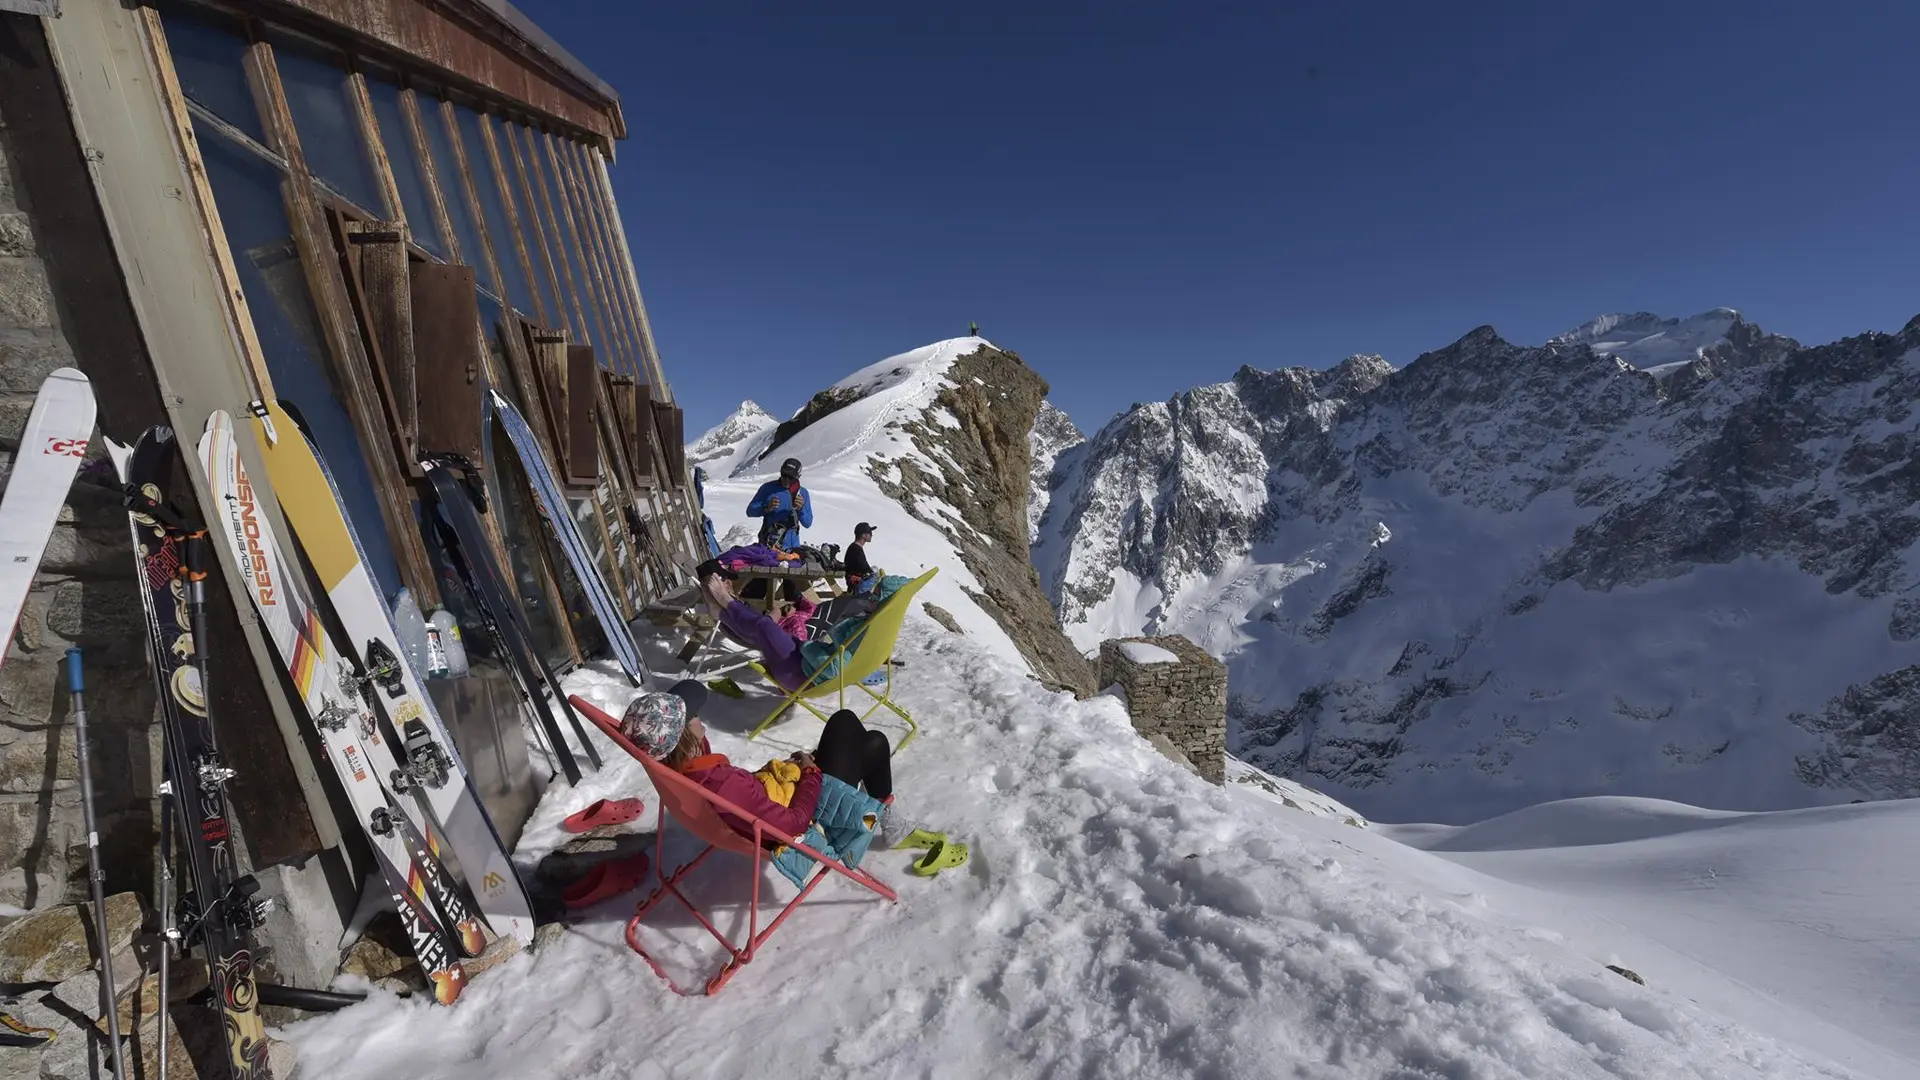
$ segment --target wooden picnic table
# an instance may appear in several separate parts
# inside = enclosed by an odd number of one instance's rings
[[[756,606],[763,612],[769,612],[778,593],[777,584],[789,581],[799,583],[805,591],[814,591],[816,583],[824,583],[830,597],[838,597],[841,591],[836,583],[835,573],[816,563],[805,563],[774,566],[748,566],[736,571],[735,594],[739,597],[743,591],[743,584],[756,580],[766,581],[767,587],[764,596],[747,601],[752,606]]]

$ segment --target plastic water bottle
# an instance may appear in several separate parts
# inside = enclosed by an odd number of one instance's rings
[[[394,605],[394,616],[396,633],[402,650],[416,673],[425,676],[431,672],[430,647],[425,621],[416,602],[407,588],[402,587],[396,597]]]
[[[446,609],[439,609],[434,612],[429,621],[430,628],[435,631],[440,647],[444,650],[448,677],[458,678],[467,676],[470,669],[457,621]]]
[[[447,654],[442,642],[440,630],[429,620],[424,627],[427,637],[427,654],[428,658],[427,677],[434,679],[446,678],[448,674],[448,663]]]

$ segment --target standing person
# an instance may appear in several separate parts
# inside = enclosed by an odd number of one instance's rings
[[[969,336],[979,338],[979,330],[977,322],[970,320],[969,327]]]
[[[788,458],[782,463],[779,477],[763,484],[750,501],[746,510],[747,515],[764,519],[760,535],[761,543],[787,551],[794,551],[800,544],[800,528],[811,527],[813,520],[810,493],[800,484],[801,462],[796,458]]]
[[[872,588],[873,572],[865,550],[866,543],[872,540],[875,528],[872,524],[863,521],[856,525],[854,539],[844,558],[845,575],[848,593],[858,594]]]

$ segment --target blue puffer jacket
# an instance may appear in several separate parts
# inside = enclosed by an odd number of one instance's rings
[[[857,867],[871,844],[887,807],[862,791],[831,776],[822,775],[819,797],[811,824],[802,839],[805,844],[852,867]],[[811,857],[790,846],[784,846],[770,861],[797,886],[803,886],[815,862]]]
[[[804,643],[800,649],[803,674],[812,682],[829,682],[838,675],[848,656],[859,648],[857,643],[844,654],[838,653],[842,646],[860,634],[865,626],[868,616],[864,615],[844,619],[834,624],[828,631],[827,640],[814,640]],[[900,588],[913,580],[899,575],[885,575],[872,588],[872,601],[876,608]]]

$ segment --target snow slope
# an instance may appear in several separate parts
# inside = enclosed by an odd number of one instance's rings
[[[366,1003],[287,1028],[306,1077],[572,1078],[813,1077],[1387,1077],[1563,1078],[1912,1077],[1914,1060],[1821,1029],[1790,1000],[1763,1032],[1717,1011],[1698,993],[1654,975],[1644,988],[1602,969],[1605,962],[1659,970],[1665,955],[1624,930],[1603,940],[1603,956],[1543,907],[1539,923],[1503,914],[1496,886],[1457,887],[1486,878],[1368,831],[1286,808],[1242,784],[1216,789],[1160,757],[1131,730],[1114,697],[1077,701],[1034,684],[992,649],[914,618],[903,639],[903,699],[922,722],[923,737],[894,763],[902,808],[973,846],[969,864],[926,881],[903,873],[906,853],[875,851],[867,864],[899,887],[901,902],[888,906],[830,882],[715,999],[677,999],[620,940],[632,898],[608,902],[565,935],[484,974],[451,1010],[378,992]],[[597,797],[651,793],[640,767],[607,745],[608,766],[575,789],[554,788],[525,832],[518,858],[525,865],[560,839],[559,819]],[[716,747],[749,764],[784,754],[817,736],[814,721],[788,719],[752,745],[737,737],[767,706],[761,696],[708,706]],[[717,967],[718,948],[681,915],[642,929],[682,979]],[[730,924],[741,919],[742,864],[720,855],[692,886]],[[573,683],[611,707],[625,698],[612,679],[584,672]],[[1737,983],[1699,972],[1694,983],[1741,1001]],[[667,849],[674,862],[692,853],[676,841]]]
[[[712,468],[706,489],[706,510],[724,544],[751,543],[760,523],[744,511],[760,484],[777,477],[780,461],[793,456],[803,462],[803,481],[813,500],[814,526],[803,532],[803,542],[851,544],[854,526],[862,520],[876,525],[875,539],[868,545],[869,559],[878,571],[912,577],[937,564],[941,571],[919,595],[951,614],[964,632],[986,642],[999,655],[1024,667],[1025,662],[1003,628],[968,596],[962,587],[983,590],[938,531],[915,518],[882,492],[869,471],[870,462],[927,457],[900,429],[905,424],[941,410],[933,405],[956,358],[981,346],[981,338],[953,338],[876,362],[839,381],[829,391],[858,399],[808,425],[783,444],[768,451],[772,425],[751,434],[743,446],[723,459],[733,463],[728,473]],[[934,507],[931,513],[958,521],[961,515],[950,507]]]
[[[1913,897],[1920,894],[1920,799],[1765,813],[1726,813],[1652,799],[1592,798],[1541,804],[1467,827],[1402,825],[1376,827],[1383,836],[1425,849],[1498,882],[1491,904],[1503,913],[1536,920],[1553,910],[1555,925],[1595,947],[1634,948],[1632,967],[1655,985],[1668,986],[1762,1031],[1794,1026],[1804,1044],[1869,1072],[1920,1077],[1920,934],[1915,934]]]

